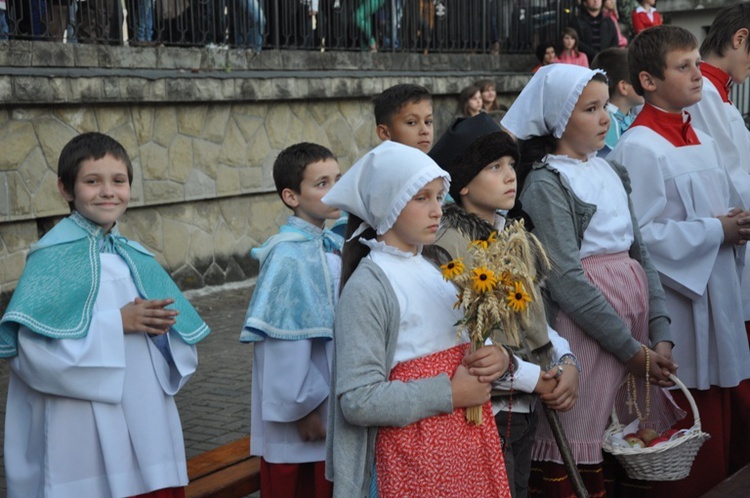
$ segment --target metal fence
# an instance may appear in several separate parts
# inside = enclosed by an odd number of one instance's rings
[[[182,46],[198,46],[215,45],[253,49],[368,50],[421,52],[530,52],[539,42],[557,40],[561,26],[567,25],[574,0],[6,0],[7,11],[0,10],[7,20],[7,35],[3,34],[0,22],[0,38],[43,40],[47,41],[147,45],[155,43]]]
[[[736,105],[744,119],[746,125],[750,130],[750,83],[746,82],[741,85],[732,85],[730,92],[730,100]]]

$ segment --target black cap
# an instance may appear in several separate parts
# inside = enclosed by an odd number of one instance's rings
[[[451,175],[450,195],[460,204],[460,197],[459,193],[480,171],[490,163],[505,156],[512,156],[517,162],[519,158],[518,146],[510,135],[504,131],[494,119],[485,113],[481,113],[473,117],[467,118],[457,118],[440,138],[429,153],[430,157],[443,169]]]

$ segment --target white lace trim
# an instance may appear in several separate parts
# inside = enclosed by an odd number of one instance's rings
[[[421,245],[417,246],[417,253],[406,252],[385,243],[385,242],[374,239],[366,239],[360,238],[359,242],[374,251],[393,255],[405,258],[413,258],[421,255],[422,249]]]

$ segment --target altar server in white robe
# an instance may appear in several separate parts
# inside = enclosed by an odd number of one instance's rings
[[[629,50],[629,66],[634,87],[646,100],[644,108],[608,158],[626,165],[632,181],[632,197],[642,234],[664,286],[675,344],[673,356],[679,367],[679,376],[689,388],[698,405],[703,428],[713,436],[702,448],[692,468],[701,470],[669,487],[662,495],[699,496],[727,476],[732,466],[729,457],[733,440],[740,439],[740,424],[732,423],[731,392],[744,380],[750,378],[750,351],[744,325],[740,279],[745,257],[745,245],[750,233],[741,223],[748,215],[722,161],[717,145],[709,136],[692,127],[690,115],[683,111],[700,100],[702,80],[697,42],[692,34],[677,26],[661,26],[643,32],[634,39]],[[681,392],[676,392],[674,397],[683,408],[689,407]],[[692,426],[692,417],[688,416],[682,424]]]
[[[197,368],[196,343],[210,331],[155,258],[141,246],[120,236],[116,222],[128,206],[133,168],[123,147],[110,137],[95,132],[76,136],[63,148],[58,167],[60,192],[74,211],[31,248],[26,267],[0,325],[0,356],[8,358],[11,370],[6,415],[4,457],[9,498],[156,497],[182,497],[188,480],[182,430],[174,396]]]
[[[750,4],[746,2],[723,8],[717,15],[700,50],[703,61],[700,67],[703,78],[702,100],[686,109],[691,114],[693,127],[710,136],[716,142],[732,186],[742,200],[742,207],[750,210],[750,133],[740,112],[730,99],[730,88],[733,84],[742,85],[750,75]],[[750,321],[750,252],[746,251],[745,266],[742,277],[743,316],[747,329]]]

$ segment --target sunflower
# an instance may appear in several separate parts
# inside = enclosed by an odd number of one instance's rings
[[[475,291],[480,293],[484,293],[494,289],[497,283],[497,279],[493,271],[488,269],[485,267],[481,267],[473,269],[472,286]]]
[[[465,266],[463,263],[462,258],[458,258],[440,266],[441,272],[442,270],[442,275],[445,280],[452,280],[462,274],[465,270]]]
[[[514,284],[514,289],[509,291],[507,297],[508,304],[514,311],[518,312],[525,311],[528,305],[532,300],[531,296],[526,292],[521,282],[517,281]]]

